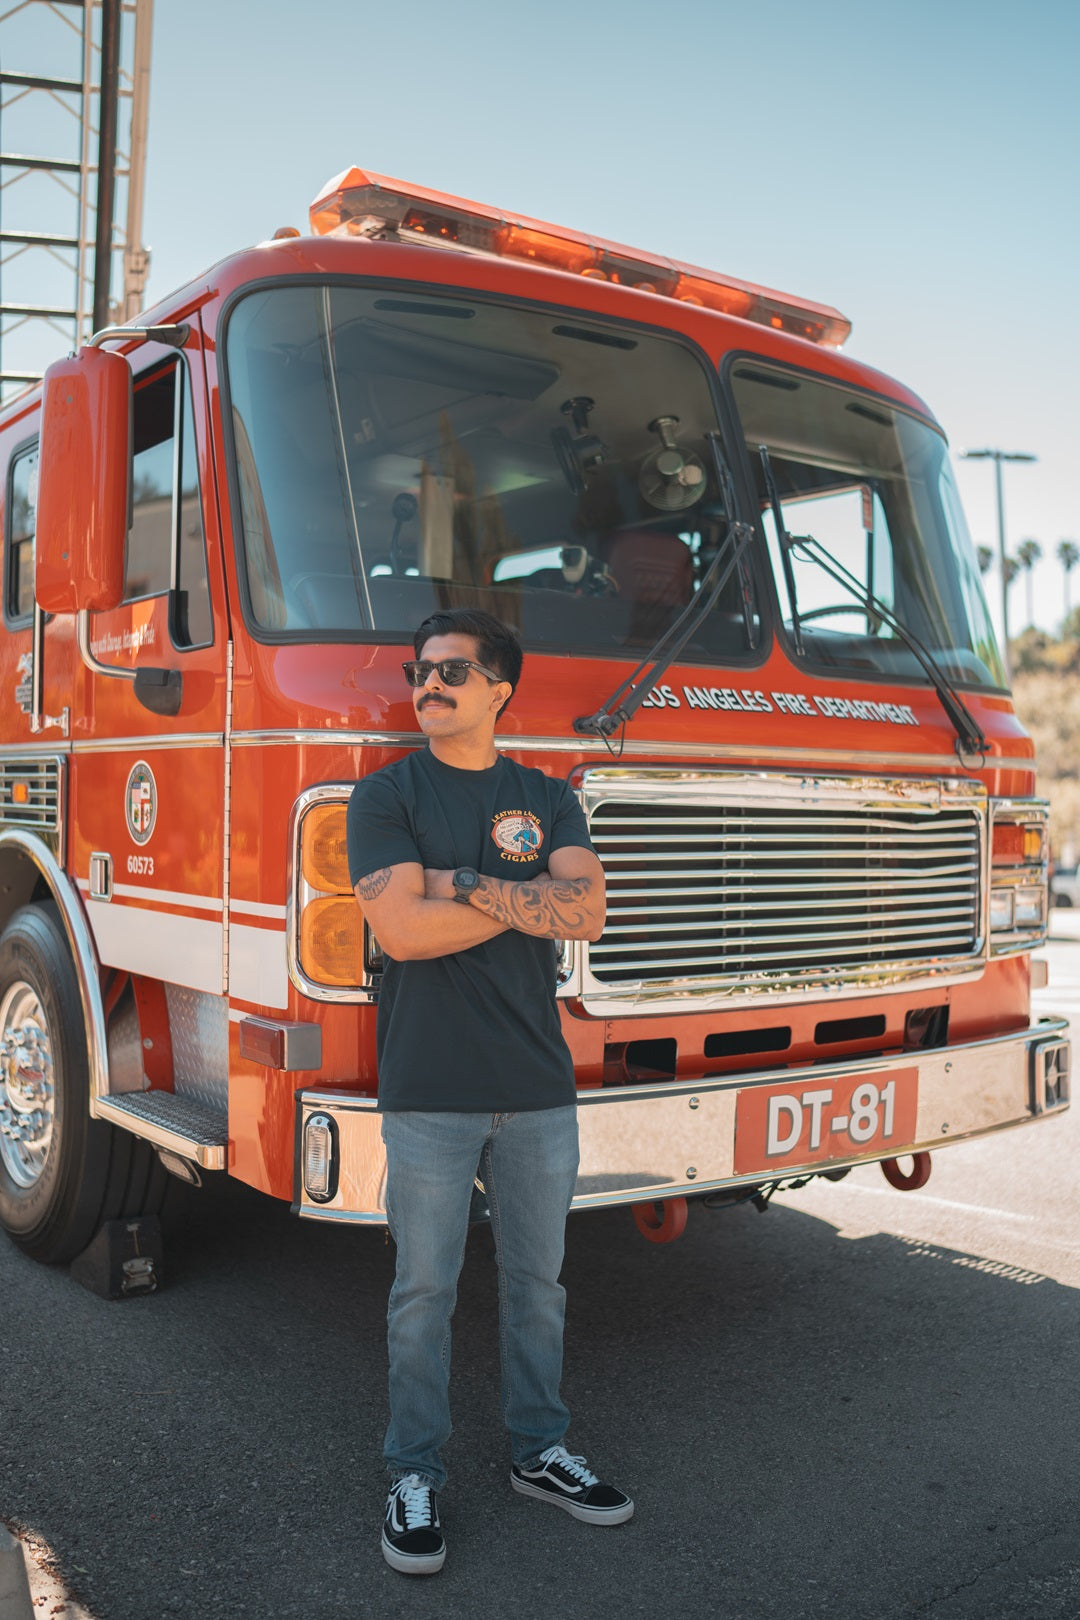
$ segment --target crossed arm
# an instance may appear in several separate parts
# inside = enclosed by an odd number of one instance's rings
[[[605,920],[604,874],[596,855],[581,847],[566,847],[551,853],[548,872],[522,882],[483,876],[467,907],[453,899],[452,870],[425,870],[417,863],[405,863],[378,870],[357,882],[354,891],[367,922],[387,952],[398,961],[427,959],[466,950],[511,929],[549,939],[599,939]]]

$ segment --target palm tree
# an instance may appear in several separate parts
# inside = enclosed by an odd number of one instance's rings
[[[1017,563],[1026,576],[1026,594],[1028,625],[1033,625],[1032,584],[1032,574],[1035,563],[1042,558],[1042,549],[1040,543],[1032,538],[1026,538],[1019,543],[1016,554]]]
[[[1080,560],[1080,546],[1075,542],[1069,539],[1061,539],[1058,544],[1056,551],[1057,558],[1061,564],[1064,574],[1065,591],[1064,595],[1065,609],[1065,616],[1067,619],[1071,610],[1070,599],[1070,576],[1073,569]]]
[[[981,544],[977,549],[976,555],[980,575],[985,576],[993,564],[994,556],[992,548]]]

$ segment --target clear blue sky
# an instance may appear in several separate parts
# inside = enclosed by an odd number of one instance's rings
[[[926,398],[958,450],[986,445],[1038,454],[1038,465],[1005,470],[1009,545],[1034,535],[1046,554],[1034,575],[1036,619],[1053,626],[1062,616],[1062,574],[1052,554],[1063,536],[1080,541],[1080,510],[1073,473],[1080,441],[1080,323],[1077,312],[1080,187],[1080,0],[909,0],[895,6],[844,0],[689,0],[681,6],[645,0],[462,0],[345,4],[340,0],[156,0],[145,221],[153,297],[286,222],[306,227],[308,204],[325,180],[351,163],[671,254],[836,305],[854,321],[847,351],[899,377]],[[991,467],[959,462],[959,477],[976,541],[996,545]],[[1024,586],[1016,584],[1010,602],[1013,629],[1026,621]]]

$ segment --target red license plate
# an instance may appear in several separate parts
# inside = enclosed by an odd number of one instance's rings
[[[844,1158],[890,1149],[898,1153],[915,1142],[919,1069],[911,1067],[872,1077],[864,1074],[829,1080],[811,1078],[784,1085],[748,1088],[739,1093],[736,1112],[734,1168],[736,1175]]]

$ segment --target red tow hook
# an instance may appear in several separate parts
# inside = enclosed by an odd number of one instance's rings
[[[668,1199],[637,1203],[631,1206],[634,1219],[640,1233],[649,1241],[655,1243],[671,1243],[683,1234],[687,1223],[688,1205],[685,1196]]]
[[[909,1174],[904,1173],[897,1158],[891,1158],[880,1161],[882,1171],[889,1184],[899,1190],[916,1190],[924,1186],[930,1178],[932,1165],[930,1153],[925,1151],[911,1154],[912,1166]]]

